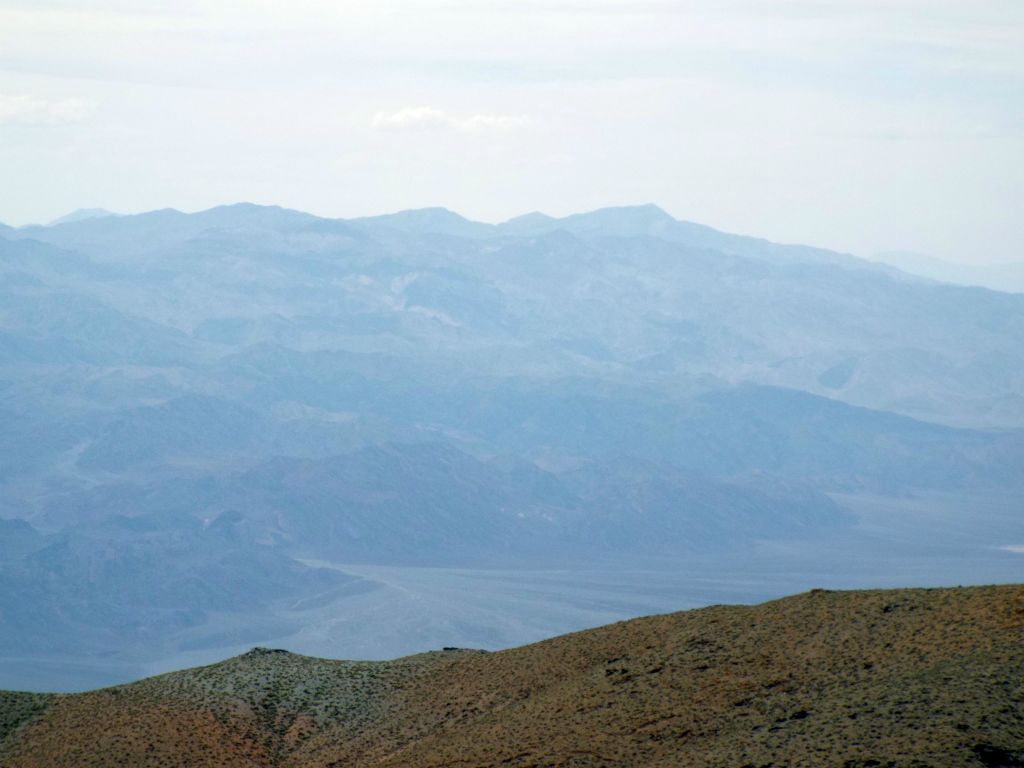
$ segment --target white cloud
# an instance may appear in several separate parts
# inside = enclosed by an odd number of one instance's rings
[[[90,118],[95,111],[95,103],[77,98],[71,98],[52,100],[28,94],[18,94],[0,93],[0,125],[9,124],[40,124],[51,125],[80,122]]]
[[[444,128],[464,132],[503,131],[524,127],[532,121],[524,115],[488,114],[474,114],[467,117],[459,117],[433,107],[425,106],[406,107],[393,112],[377,112],[372,121],[373,128],[382,129]]]

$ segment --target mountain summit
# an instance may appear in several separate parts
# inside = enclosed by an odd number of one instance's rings
[[[81,208],[73,211],[50,222],[47,226],[54,226],[93,219],[117,216],[117,214],[105,209],[99,208]]]

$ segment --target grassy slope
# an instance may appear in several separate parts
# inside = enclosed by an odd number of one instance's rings
[[[252,653],[217,664],[90,693],[45,698],[0,697],[1,732],[0,765],[6,766],[368,766],[882,766],[952,768],[956,766],[1021,765],[1011,753],[1024,752],[1024,586],[961,589],[810,593],[758,606],[717,607],[625,622],[499,653],[438,652],[390,662],[338,662],[280,653]]]

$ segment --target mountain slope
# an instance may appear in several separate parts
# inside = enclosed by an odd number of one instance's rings
[[[938,281],[962,285],[987,287],[991,290],[1020,293],[1024,292],[1024,263],[1018,262],[983,264],[970,264],[954,263],[912,252],[887,252],[877,254],[876,260],[894,266],[908,273]]]
[[[1020,765],[1024,755],[1024,648],[1024,586],[833,593],[819,590],[759,606],[723,606],[634,620],[493,654],[459,651],[436,652],[389,662],[330,662],[262,648],[218,664],[85,694],[45,697],[23,693],[0,695],[0,761],[7,768],[51,765],[216,766],[803,766],[941,768]]]

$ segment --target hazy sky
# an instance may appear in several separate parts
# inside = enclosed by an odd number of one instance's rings
[[[190,210],[247,199],[344,217],[438,204],[491,222],[536,209],[560,215],[606,205],[655,202],[677,217],[782,241],[800,241],[860,253],[907,248],[958,261],[1024,260],[1024,3],[1020,0],[758,0],[398,1],[142,0],[0,0],[0,221],[15,224],[49,220],[74,208],[100,206],[126,213],[167,206]]]

